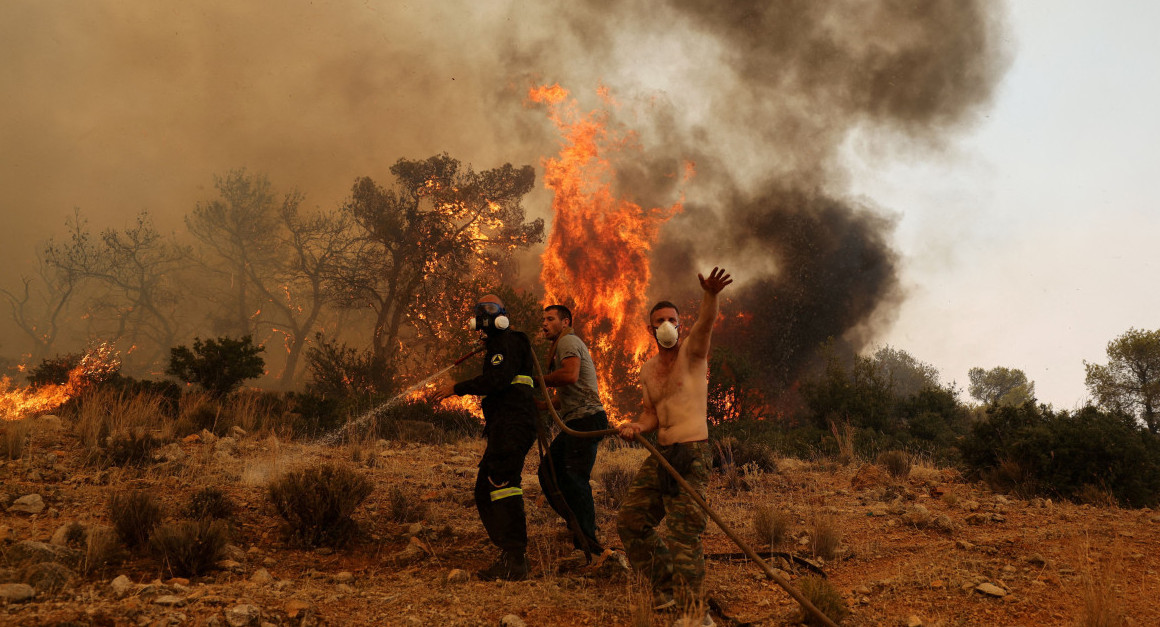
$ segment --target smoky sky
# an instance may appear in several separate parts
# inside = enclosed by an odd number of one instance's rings
[[[617,103],[612,120],[638,133],[640,152],[617,164],[617,190],[644,206],[667,206],[683,194],[687,210],[665,227],[654,253],[653,295],[677,298],[696,293],[695,273],[727,264],[737,277],[733,298],[754,309],[778,294],[795,293],[801,309],[822,308],[829,321],[808,336],[842,336],[888,314],[898,297],[898,257],[891,251],[889,210],[846,197],[841,152],[856,132],[892,150],[937,151],[983,115],[1009,62],[1004,4],[985,1],[712,2],[708,0],[438,3],[312,1],[171,3],[74,0],[49,3],[17,0],[0,4],[0,187],[0,216],[0,283],[14,284],[46,237],[62,235],[65,220],[78,206],[96,229],[125,226],[143,209],[164,229],[181,230],[182,216],[213,195],[212,177],[240,167],[266,174],[277,190],[300,189],[306,207],[335,208],[360,175],[388,181],[388,167],[400,158],[419,159],[445,152],[482,170],[506,163],[535,165],[558,149],[559,137],[541,111],[526,104],[526,89],[536,83],[561,83],[587,107],[597,107],[596,87],[607,87]],[[530,217],[550,217],[550,194],[541,185],[525,202]],[[534,254],[522,258],[524,281],[538,277]],[[672,176],[687,161],[697,164],[693,180]],[[759,337],[754,346],[780,347],[775,338]],[[804,262],[812,278],[794,276]]]

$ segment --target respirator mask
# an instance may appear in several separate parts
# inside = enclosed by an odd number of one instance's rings
[[[485,332],[500,331],[506,330],[510,326],[510,321],[503,306],[492,302],[483,302],[476,305],[473,318],[469,320],[468,327],[472,330],[480,330]]]
[[[679,335],[678,327],[669,321],[666,321],[653,329],[654,336],[659,346],[666,349],[673,348],[677,343]]]

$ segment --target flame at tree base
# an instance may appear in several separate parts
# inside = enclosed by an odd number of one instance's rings
[[[67,382],[60,384],[46,384],[33,387],[17,388],[8,376],[0,377],[0,420],[18,420],[34,414],[50,411],[78,396],[95,383],[106,379],[118,372],[120,367],[119,356],[110,344],[101,343],[86,351],[76,367],[68,371]]]

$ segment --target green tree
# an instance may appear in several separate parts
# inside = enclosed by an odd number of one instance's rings
[[[1029,382],[1025,374],[1022,370],[998,366],[988,370],[979,367],[971,368],[968,373],[969,381],[968,392],[972,397],[989,406],[1005,406],[1014,407],[1035,401],[1034,382]]]
[[[1107,344],[1108,364],[1102,365],[1084,362],[1086,371],[1086,385],[1101,407],[1108,410],[1138,416],[1154,434],[1160,430],[1156,414],[1160,401],[1160,330],[1148,331],[1132,328]]]
[[[905,351],[888,346],[882,346],[873,355],[873,359],[880,371],[886,376],[894,393],[901,396],[909,396],[918,393],[924,389],[940,387],[940,376],[936,367],[928,363],[920,361]]]
[[[263,373],[265,364],[260,354],[265,348],[253,344],[251,336],[246,335],[239,340],[225,337],[203,341],[196,337],[192,350],[184,346],[178,346],[171,349],[171,358],[166,373],[189,383],[195,383],[216,396],[225,396],[238,387],[244,380],[260,377]]]
[[[421,309],[449,310],[445,303],[462,298],[470,285],[481,277],[495,277],[512,270],[512,251],[542,241],[544,225],[541,219],[526,223],[521,201],[534,185],[534,170],[530,165],[517,168],[509,164],[477,173],[445,154],[418,161],[399,160],[390,170],[396,180],[393,189],[385,189],[366,176],[355,181],[351,197],[342,208],[357,224],[358,237],[335,274],[333,286],[340,303],[354,309],[368,307],[375,313],[371,346],[376,364],[381,366],[384,386],[389,386],[394,378],[402,341],[421,343],[424,330]]]

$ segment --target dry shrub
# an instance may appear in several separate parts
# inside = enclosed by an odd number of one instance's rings
[[[648,578],[635,572],[632,577],[627,578],[627,587],[626,596],[631,614],[629,625],[633,627],[652,627],[654,615],[654,598],[651,584]]]
[[[835,519],[828,516],[819,516],[815,518],[810,539],[810,548],[813,555],[827,560],[832,559],[836,556],[842,539],[842,533]]]
[[[391,521],[402,523],[410,523],[425,520],[428,514],[428,504],[423,501],[412,491],[405,491],[397,486],[392,486],[388,493],[388,516]]]
[[[32,426],[32,420],[27,418],[19,420],[0,420],[4,427],[3,433],[0,437],[0,456],[13,460],[19,459],[23,456],[25,448]]]
[[[175,429],[177,436],[183,436],[201,432],[203,429],[216,434],[224,434],[228,428],[222,419],[222,408],[220,402],[207,392],[186,392],[181,397],[179,403]],[[218,424],[220,420],[223,428],[219,429]]]
[[[849,611],[841,595],[826,579],[815,576],[806,576],[799,581],[799,589],[803,596],[834,623],[839,624],[849,615]],[[801,608],[797,621],[812,626],[817,626],[826,624],[804,608]]]
[[[31,586],[39,592],[56,592],[65,588],[75,577],[72,571],[64,565],[54,562],[41,562],[26,565],[19,574],[22,582]]]
[[[108,511],[118,537],[131,549],[145,546],[153,532],[162,519],[162,509],[157,498],[145,492],[135,491],[126,493],[115,493],[109,498]]]
[[[151,463],[154,451],[161,446],[161,441],[148,431],[138,428],[133,428],[124,433],[120,433],[110,436],[107,441],[107,446],[101,454],[92,458],[113,466],[124,467],[132,466],[141,467]]]
[[[942,495],[942,500],[948,507],[953,508],[957,507],[961,500],[960,496],[954,492],[947,492]]]
[[[1084,484],[1081,489],[1077,492],[1075,499],[1080,503],[1106,508],[1114,508],[1118,507],[1118,502],[1114,494],[1109,489],[1091,484]]]
[[[772,550],[782,544],[787,537],[792,521],[791,514],[768,505],[758,506],[754,514],[754,527],[761,542],[767,543]]]
[[[150,541],[151,547],[173,576],[184,577],[198,576],[211,570],[218,561],[222,560],[228,540],[228,530],[224,521],[203,519],[195,521],[182,521],[166,524],[156,528]]]
[[[268,486],[269,496],[277,512],[287,523],[293,538],[309,547],[318,545],[339,546],[348,542],[357,530],[357,525],[351,517],[355,510],[372,492],[373,486],[369,480],[346,467],[325,464],[317,467],[288,472]]]
[[[744,468],[751,468],[764,472],[777,472],[777,461],[773,451],[770,447],[764,444],[738,440],[734,437],[728,436],[715,441],[713,448],[713,466],[723,472],[728,472],[729,467]]]
[[[631,470],[619,465],[609,467],[599,474],[599,478],[607,504],[610,508],[617,509],[626,497],[636,474]]]
[[[213,487],[206,487],[193,494],[183,510],[184,515],[188,518],[194,520],[208,519],[215,520],[227,520],[232,519],[236,508],[232,499],[223,491],[219,488]]]
[[[877,463],[881,466],[886,469],[889,474],[896,479],[904,479],[911,473],[912,465],[909,455],[903,451],[894,450],[884,452],[878,456]]]
[[[85,546],[87,535],[87,531],[85,525],[74,521],[65,528],[64,538],[65,546],[72,548],[80,548]]]

